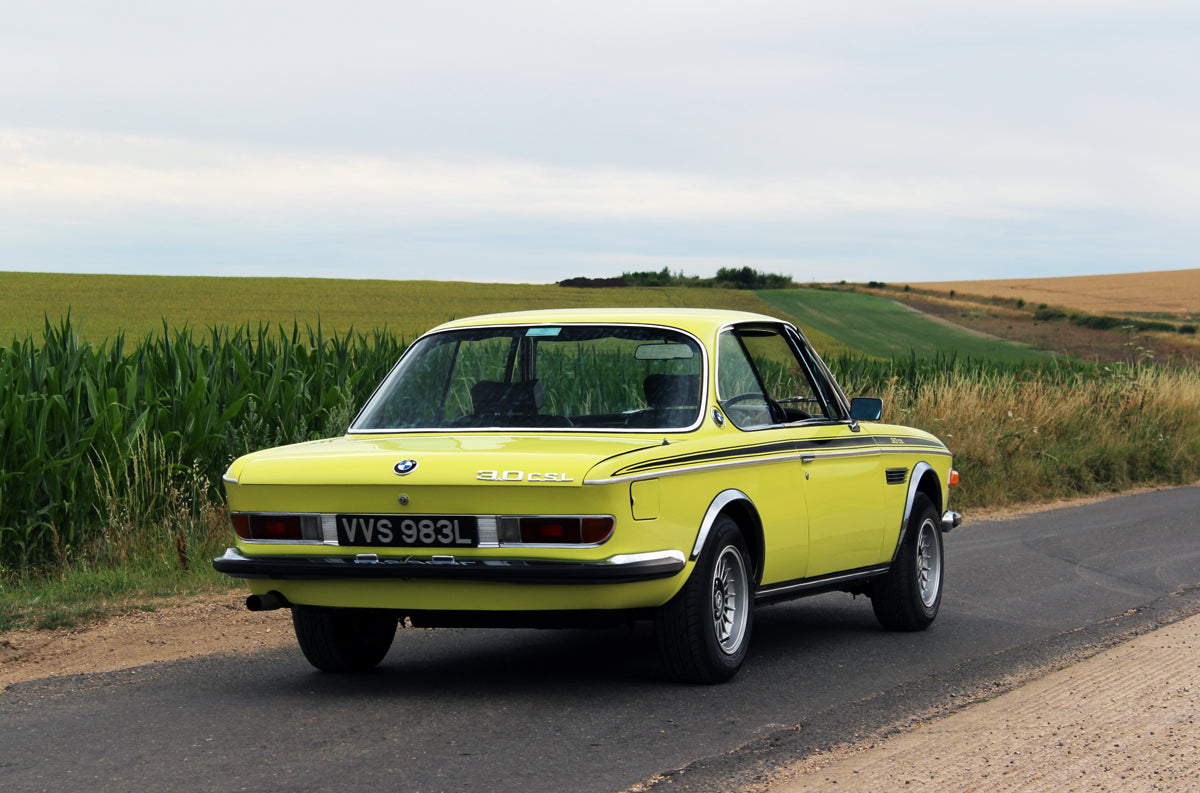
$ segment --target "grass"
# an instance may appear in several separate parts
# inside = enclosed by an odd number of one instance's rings
[[[1194,369],[1166,370],[1134,357],[1126,364],[1082,366],[1050,361],[1026,348],[981,340],[869,295],[806,289],[766,293],[770,305],[745,291],[689,288],[564,289],[559,287],[408,282],[363,282],[302,279],[203,279],[115,276],[41,276],[0,273],[0,319],[28,337],[0,350],[0,558],[0,627],[64,627],[118,610],[149,608],[164,597],[237,587],[207,564],[228,543],[229,531],[217,482],[229,454],[337,431],[404,345],[404,338],[452,316],[548,306],[644,305],[724,307],[795,317],[849,393],[884,397],[887,420],[932,430],[951,446],[964,482],[954,495],[956,509],[1008,505],[1120,490],[1134,484],[1188,484],[1200,476],[1200,378]],[[51,328],[42,313],[68,310],[72,320]],[[827,332],[883,360],[854,356]],[[357,336],[344,331],[384,326],[391,331]],[[248,319],[283,326],[236,329]],[[44,490],[48,501],[22,502]],[[142,339],[125,350],[125,337]],[[38,565],[21,562],[36,552]]]
[[[157,522],[121,523],[120,518],[108,524],[90,544],[77,549],[62,549],[62,559],[51,568],[27,568],[0,576],[0,632],[18,629],[50,630],[77,626],[114,613],[155,610],[157,606],[182,596],[240,588],[240,584],[213,570],[210,561],[228,546],[230,531],[224,507],[208,503],[195,518],[187,513],[172,515],[166,526]],[[112,514],[129,516],[131,505],[123,504]]]
[[[185,574],[175,571],[155,571],[124,568],[104,570],[81,566],[58,571],[53,576],[32,576],[0,587],[0,632],[23,629],[49,630],[74,628],[114,614],[142,611],[150,613],[180,597],[240,589],[242,583],[214,573],[212,582],[196,571]]]
[[[1019,362],[1045,360],[1049,354],[1026,346],[988,337],[934,320],[883,297],[847,290],[796,289],[792,290],[767,290],[759,293],[763,300],[773,307],[867,355],[882,358],[902,358],[914,355],[920,358],[950,355],[962,358],[977,358],[1000,362]]]
[[[250,278],[9,273],[0,272],[0,340],[41,332],[46,316],[54,323],[69,313],[77,333],[96,343],[123,334],[130,339],[162,334],[166,317],[169,331],[185,327],[202,330],[211,326],[318,325],[329,335],[385,329],[410,340],[418,333],[450,319],[504,311],[547,308],[647,306],[721,308],[773,313],[753,292],[744,290],[676,287],[568,288],[543,284],[491,284],[462,282],[281,278]]]
[[[893,381],[879,391],[886,404],[885,420],[924,428],[940,436],[952,450],[963,482],[953,495],[959,508],[1007,506],[1122,491],[1137,485],[1184,485],[1200,479],[1200,428],[1195,419],[1200,413],[1200,376],[1195,371],[1145,366],[1112,366],[1086,370],[1073,370],[1023,377],[1000,373],[971,378],[941,372],[922,384]]]

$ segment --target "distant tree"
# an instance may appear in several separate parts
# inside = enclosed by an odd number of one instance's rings
[[[601,278],[575,277],[558,282],[558,286],[581,288],[626,287],[630,285],[621,277]]]
[[[788,288],[794,285],[791,277],[781,274],[768,274],[760,273],[747,265],[741,268],[719,268],[715,278],[715,285],[719,287],[742,289],[769,289]]]

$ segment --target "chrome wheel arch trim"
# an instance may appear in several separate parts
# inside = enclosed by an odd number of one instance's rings
[[[902,519],[902,528],[906,526],[910,517],[916,494],[919,492],[920,484],[926,473],[932,473],[936,482],[937,478],[936,472],[931,465],[924,461],[920,461],[914,466],[909,476],[909,483],[905,506]],[[935,509],[938,506],[935,501]]]
[[[916,495],[920,490],[920,484],[927,473],[931,475],[938,481],[935,469],[925,461],[921,461],[914,466],[909,476],[908,491],[900,529],[891,561],[894,563],[907,534],[908,525]],[[935,510],[937,505],[935,501]]]
[[[718,494],[710,504],[701,523],[700,529],[690,555],[690,560],[695,561],[703,548],[714,523],[725,507],[732,503],[740,501],[744,502],[753,510],[753,501],[743,492],[736,489],[729,489]]]

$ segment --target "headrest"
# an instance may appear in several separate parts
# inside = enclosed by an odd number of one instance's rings
[[[653,408],[657,409],[687,407],[694,407],[698,405],[699,393],[699,377],[695,375],[674,375],[657,373],[646,376],[643,387],[647,402]]]
[[[540,380],[508,383],[486,380],[476,382],[471,388],[471,397],[475,414],[491,413],[518,414],[536,414],[544,402],[544,392]]]

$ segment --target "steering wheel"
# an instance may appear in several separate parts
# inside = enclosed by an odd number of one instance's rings
[[[733,405],[752,398],[757,398],[769,403],[770,401],[762,392],[744,392],[719,401],[722,406]]]
[[[766,407],[771,423],[786,423],[787,418],[784,410],[779,403],[771,399],[761,392],[743,392],[719,401],[723,408],[734,407],[741,402],[753,399],[762,400]]]

